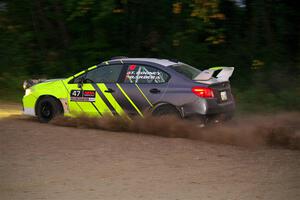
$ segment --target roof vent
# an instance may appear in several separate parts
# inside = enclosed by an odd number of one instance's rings
[[[179,63],[179,60],[172,58],[167,60],[177,63]]]

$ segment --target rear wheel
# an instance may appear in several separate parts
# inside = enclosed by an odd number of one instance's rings
[[[46,123],[53,119],[55,117],[63,113],[63,110],[59,100],[56,99],[52,97],[43,97],[42,99],[38,101],[36,108],[36,113],[39,121],[43,123]]]
[[[229,112],[225,114],[224,121],[228,121],[232,119],[234,116],[234,112]]]
[[[227,112],[229,113],[224,113],[211,116],[211,120],[209,120],[213,123],[224,122],[231,120],[233,118],[234,114],[233,112]]]
[[[180,118],[181,118],[181,116],[179,112],[174,106],[168,105],[163,105],[158,107],[152,112],[153,116],[167,116],[165,115],[174,116]]]

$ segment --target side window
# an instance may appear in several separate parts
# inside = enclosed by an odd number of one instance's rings
[[[124,83],[139,83],[156,84],[168,82],[169,78],[169,75],[166,73],[156,68],[148,66],[138,65],[133,64],[129,65],[127,69],[125,78]]]
[[[120,75],[123,68],[123,65],[109,65],[105,66],[101,66],[93,70],[87,72],[87,73],[80,76],[75,79],[74,82],[75,83],[79,82],[80,79],[83,78],[85,83],[113,83],[118,81]]]

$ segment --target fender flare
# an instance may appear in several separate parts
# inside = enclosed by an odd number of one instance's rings
[[[59,105],[60,105],[62,113],[63,113],[65,112],[64,107],[61,101],[56,97],[52,95],[41,95],[41,97],[40,95],[36,101],[34,109],[35,115],[37,115],[36,110],[37,112],[37,106],[40,101],[44,98],[47,97],[51,97],[56,100]]]
[[[174,105],[166,102],[160,102],[156,104],[150,109],[150,112],[153,113],[156,109],[160,107],[164,106],[168,105],[166,106],[171,106],[176,109],[182,118],[184,117],[183,112],[181,109]]]

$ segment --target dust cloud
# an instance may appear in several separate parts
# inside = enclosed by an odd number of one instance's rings
[[[108,131],[127,132],[139,134],[146,134],[174,138],[185,138],[220,144],[226,144],[247,147],[257,147],[266,146],[281,147],[291,149],[300,150],[300,113],[280,113],[282,114],[270,115],[257,115],[240,117],[232,120],[229,122],[210,125],[203,128],[199,127],[199,124],[194,121],[181,120],[171,116],[155,117],[148,115],[143,118],[136,117],[131,121],[125,120],[124,118],[118,117],[103,116],[102,118],[93,118],[85,116],[80,116],[75,118],[63,117],[58,117],[52,121],[53,124],[61,126],[107,130]]]

